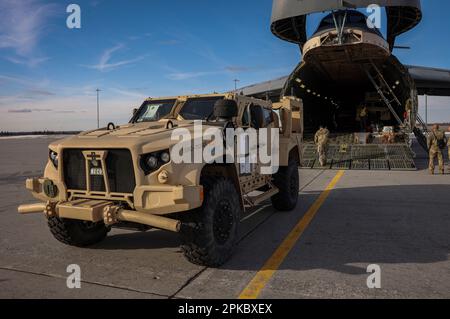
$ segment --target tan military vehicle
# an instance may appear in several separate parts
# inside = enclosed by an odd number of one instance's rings
[[[200,95],[146,100],[140,108],[135,111],[131,120],[128,124],[115,127],[112,123],[105,128],[84,132],[78,135],[52,143],[49,147],[49,157],[43,177],[28,179],[25,186],[40,203],[19,206],[18,211],[23,214],[44,212],[51,232],[57,240],[69,245],[88,246],[102,241],[112,227],[140,230],[155,228],[180,233],[183,241],[182,250],[189,261],[208,266],[219,266],[229,259],[237,242],[237,232],[241,217],[248,210],[270,198],[275,209],[284,211],[294,209],[297,203],[299,188],[298,166],[300,162],[303,125],[301,100],[287,97],[274,105],[270,102],[230,93],[226,94]],[[258,162],[253,165],[215,161],[211,162],[175,163],[171,152],[177,142],[172,139],[173,130],[182,129],[195,134],[195,124],[202,123],[202,133],[209,128],[219,128],[225,142],[226,128],[272,128],[279,133],[279,169],[274,175],[261,174],[262,165]],[[209,143],[202,141],[203,146]]]

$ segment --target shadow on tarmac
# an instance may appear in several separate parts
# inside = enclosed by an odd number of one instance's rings
[[[181,243],[178,234],[157,230],[154,230],[146,232],[132,232],[120,234],[108,234],[105,240],[89,248],[93,249],[112,250],[127,250],[150,249],[168,248],[175,247],[179,247]]]
[[[450,248],[450,201],[448,196],[450,189],[450,185],[426,185],[369,187],[334,190],[290,253],[288,257],[279,269],[301,270],[318,269],[327,269],[348,274],[359,274],[366,273],[366,268],[357,267],[349,264],[360,263],[366,265],[374,263],[400,264],[417,263],[433,263],[447,261]],[[245,247],[245,242],[231,261],[222,268],[237,270],[259,270],[299,219],[300,215],[291,211],[293,218],[288,229],[273,216],[270,221],[257,230],[249,240],[260,243],[257,248],[253,245],[251,254]],[[271,236],[270,229],[284,228],[284,236],[278,236],[279,231],[274,231],[277,235]],[[305,196],[312,196],[307,194],[300,197],[305,202]],[[277,245],[271,245],[275,241]]]
[[[450,185],[423,185],[346,188],[333,190],[329,197],[279,269],[301,270],[316,269],[327,269],[348,274],[366,274],[366,268],[349,265],[359,263],[366,265],[374,263],[402,264],[413,263],[432,263],[447,261],[450,248],[450,197]],[[299,220],[309,207],[301,207],[307,203],[312,203],[317,197],[317,192],[302,194],[296,210],[288,213],[273,212],[269,219],[257,228],[239,244],[233,258],[220,268],[234,270],[259,270]],[[119,249],[150,249],[178,247],[180,243],[178,235],[163,231],[152,231],[145,233],[131,233],[111,235],[101,243],[92,247],[96,249],[112,250]]]

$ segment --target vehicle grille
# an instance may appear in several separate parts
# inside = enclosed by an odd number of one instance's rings
[[[110,192],[115,193],[121,193],[132,194],[136,185],[132,159],[130,151],[125,149],[114,149],[108,151],[105,161],[106,165],[106,173],[104,170],[103,174],[107,174],[107,180],[109,184]],[[75,190],[87,191],[86,168],[86,160],[82,152],[87,150],[77,149],[67,149],[63,151],[63,170],[65,183],[68,189]],[[91,188],[90,191],[95,192],[107,192],[103,175],[89,175]],[[89,171],[93,167],[90,161],[88,161]]]

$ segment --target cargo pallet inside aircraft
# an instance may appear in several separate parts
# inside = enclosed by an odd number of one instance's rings
[[[414,154],[407,144],[369,144],[365,145],[349,144],[330,144],[327,149],[327,165],[321,166],[318,159],[318,155],[314,144],[305,144],[303,151],[303,155],[301,167],[305,169],[311,168],[316,169],[333,169],[356,170],[396,170],[394,171],[416,170],[414,159]]]

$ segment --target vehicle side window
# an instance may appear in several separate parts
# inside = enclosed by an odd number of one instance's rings
[[[263,107],[264,124],[264,128],[273,122],[273,117],[272,110],[264,108]]]
[[[251,127],[257,129],[264,127],[264,113],[261,106],[252,104],[250,107],[251,123]]]
[[[242,126],[248,127],[249,126],[250,126],[249,106],[247,106],[244,111],[241,122],[242,122]]]
[[[258,105],[250,104],[246,109],[242,117],[242,126],[250,126],[256,129],[262,128],[267,126],[273,122],[274,122],[274,117],[271,109],[267,109]]]
[[[184,119],[189,120],[205,120],[209,118],[213,115],[214,106],[216,101],[223,99],[221,95],[220,97],[213,97],[195,98],[191,98],[187,100],[181,109],[179,113]]]

